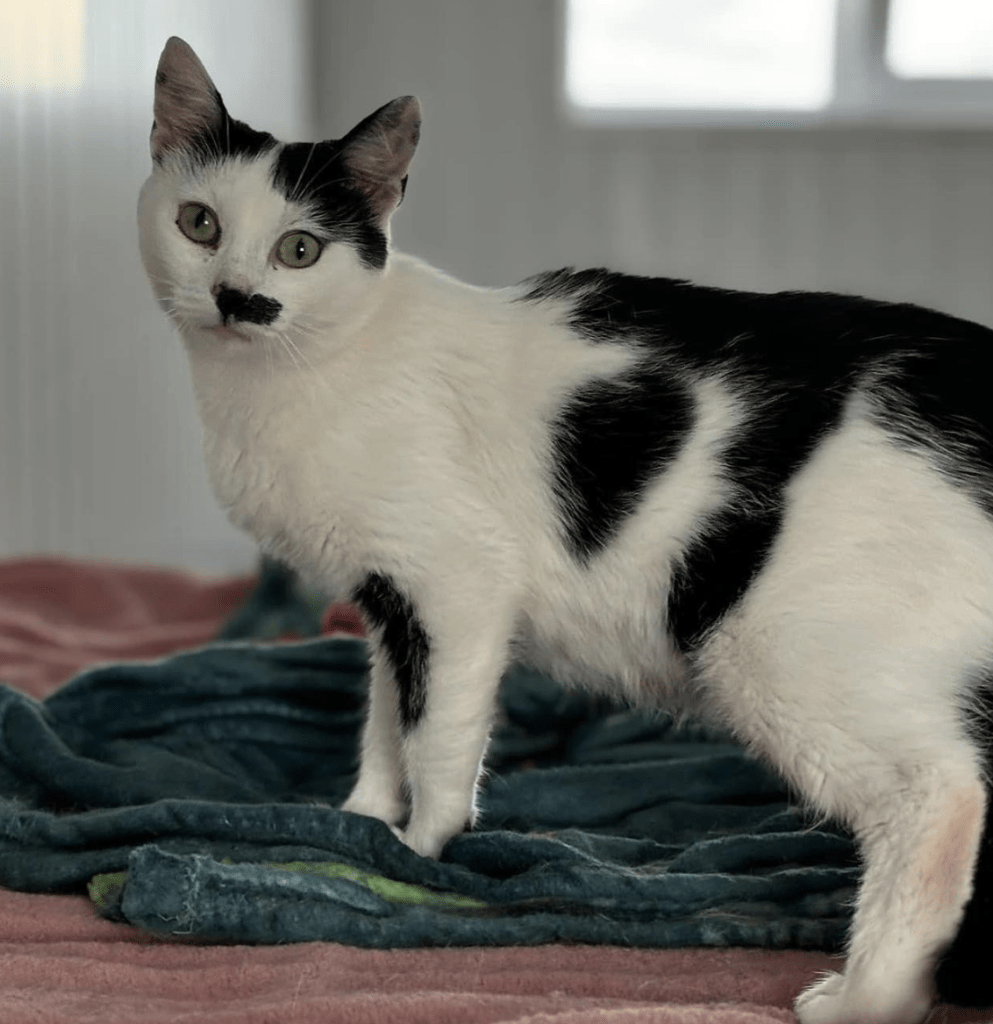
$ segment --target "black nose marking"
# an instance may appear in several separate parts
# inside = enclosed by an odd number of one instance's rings
[[[225,324],[230,320],[266,325],[273,323],[278,317],[283,305],[280,302],[257,293],[250,296],[238,290],[222,286],[215,297],[215,302]]]

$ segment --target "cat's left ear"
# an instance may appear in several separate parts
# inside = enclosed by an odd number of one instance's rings
[[[352,186],[365,195],[378,222],[385,222],[402,200],[406,185],[408,169],[419,139],[421,120],[421,105],[415,96],[404,96],[390,102],[365,119],[342,140],[342,158]]]
[[[205,133],[219,131],[227,115],[220,94],[193,49],[179,37],[172,37],[167,41],[156,70],[153,126],[150,140],[153,159],[157,162],[170,150],[187,148]]]

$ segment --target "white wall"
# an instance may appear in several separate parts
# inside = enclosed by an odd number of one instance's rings
[[[148,148],[155,64],[167,36],[181,34],[199,52],[234,115],[291,137],[307,137],[309,123],[308,4],[300,0],[89,0],[86,6],[85,81],[75,92],[0,92],[0,557],[45,550],[220,570],[250,565],[254,548],[225,522],[209,493],[202,464],[198,427],[182,351],[152,299],[138,259],[135,219],[137,193],[150,168]]]
[[[559,114],[559,0],[415,0],[336,0],[318,3],[318,126],[327,135],[339,135],[360,117],[394,95],[415,91],[426,104],[422,141],[395,231],[397,243],[478,284],[504,284],[553,266],[604,264],[631,271],[695,278],[705,282],[764,290],[801,287],[845,290],[928,303],[993,325],[993,136],[988,132],[843,130],[711,131],[573,128]]]
[[[26,96],[0,92],[0,556],[42,549],[225,570],[251,563],[253,547],[225,524],[207,489],[184,357],[149,295],[137,257],[133,204],[145,175],[154,65],[166,35],[180,33],[200,52],[234,114],[285,137],[307,138],[311,101],[320,135],[338,136],[380,103],[411,90],[423,97],[426,113],[422,144],[394,233],[398,244],[477,284],[504,284],[550,266],[599,264],[747,288],[835,288],[931,304],[993,325],[993,139],[988,133],[841,131],[708,132],[575,129],[558,114],[559,2],[550,0],[89,0],[86,83],[75,94]]]

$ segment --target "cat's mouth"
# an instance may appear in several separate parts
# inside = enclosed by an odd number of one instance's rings
[[[251,336],[245,331],[233,326],[224,324],[216,324],[206,329],[208,332],[218,338],[243,341],[248,342],[252,341]]]

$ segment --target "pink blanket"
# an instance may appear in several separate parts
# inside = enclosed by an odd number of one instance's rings
[[[816,974],[837,964],[824,954],[751,950],[642,950],[570,946],[473,950],[375,951],[318,943],[278,947],[214,947],[162,941],[97,917],[85,897],[32,895],[4,891],[0,896],[0,1024],[116,1024],[120,1022],[151,1024],[372,1024],[396,1020],[412,1024],[763,1024],[793,1020],[791,1000]],[[40,699],[82,668],[98,662],[151,658],[209,641],[219,623],[245,596],[251,580],[209,581],[178,572],[49,558],[33,558],[0,563],[0,679]],[[993,1021],[993,1011],[939,1010],[932,1020],[938,1024]],[[328,632],[360,628],[349,608],[334,608],[324,622]]]

